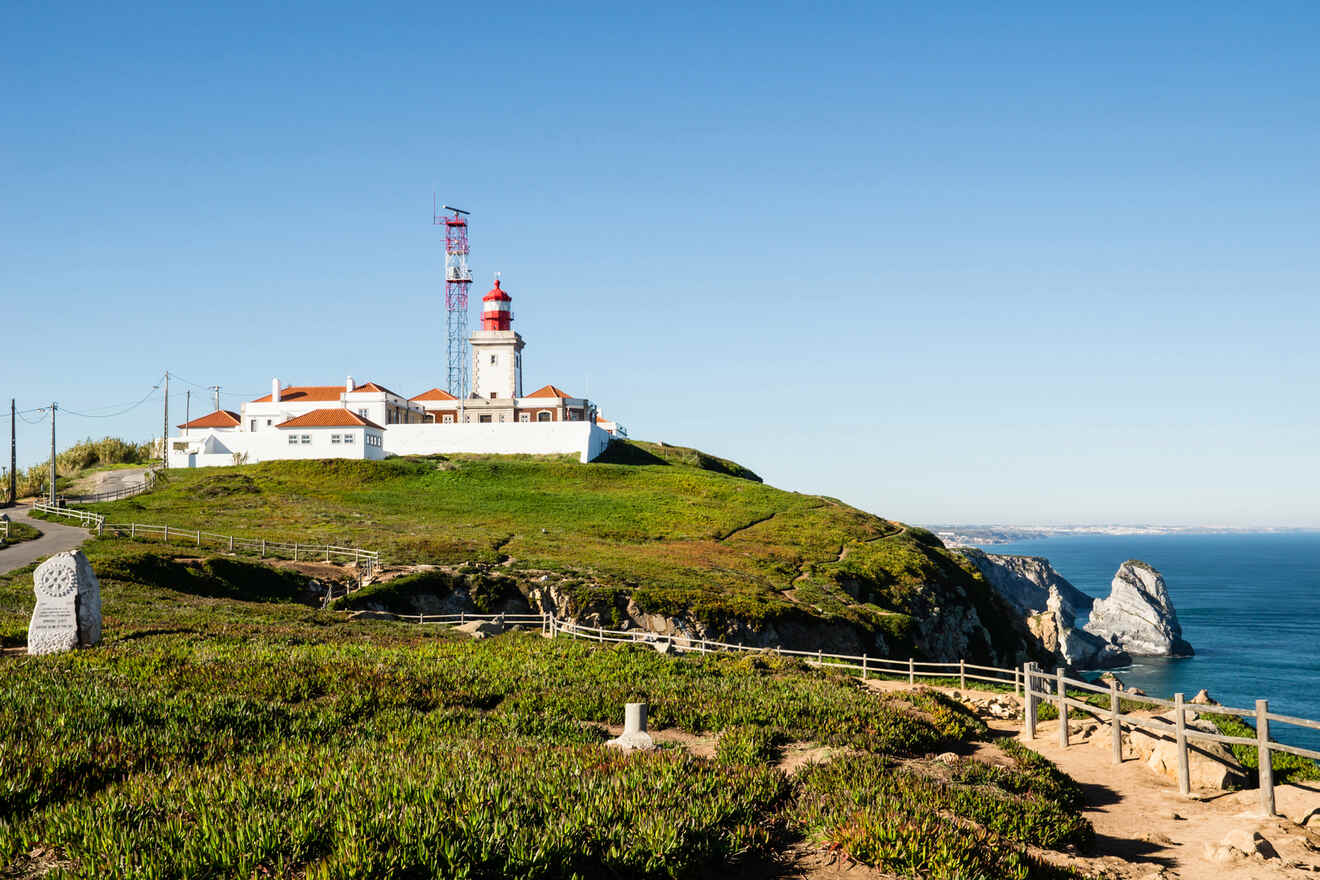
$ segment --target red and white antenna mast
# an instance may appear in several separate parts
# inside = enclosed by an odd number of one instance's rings
[[[447,353],[448,357],[447,390],[461,401],[467,398],[469,389],[468,326],[469,287],[472,279],[468,263],[468,220],[469,212],[445,205],[441,209],[452,214],[448,216],[437,213],[433,206],[433,225],[445,226],[446,262]]]

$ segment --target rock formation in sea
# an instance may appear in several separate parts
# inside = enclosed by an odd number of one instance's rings
[[[990,554],[975,548],[958,548],[960,552],[975,564],[989,583],[1024,616],[1047,611],[1051,588],[1056,588],[1062,605],[1071,616],[1090,609],[1093,599],[1075,587],[1058,573],[1044,557]]]
[[[1029,630],[1041,649],[1053,655],[1056,663],[1081,669],[1114,668],[1129,665],[1132,659],[1119,646],[1075,627],[1075,617],[1078,612],[1090,609],[1094,600],[1079,590],[1053,569],[1048,560],[1040,557],[989,554],[977,549],[960,549],[962,553],[976,565],[986,579],[1025,619]]]
[[[1111,592],[1108,598],[1095,600],[1085,631],[1111,642],[1118,642],[1129,654],[1149,656],[1189,656],[1194,653],[1192,646],[1182,639],[1182,631],[1163,577],[1152,566],[1137,560],[1128,560],[1121,565],[1111,583]]]

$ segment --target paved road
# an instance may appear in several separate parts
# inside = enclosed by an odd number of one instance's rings
[[[90,536],[86,529],[32,519],[28,516],[30,506],[25,504],[0,511],[7,514],[12,521],[25,523],[39,529],[43,534],[39,538],[0,548],[0,574],[10,572],[58,552],[75,549]]]

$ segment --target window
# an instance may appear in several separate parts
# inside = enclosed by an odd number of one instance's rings
[[[268,427],[272,425],[272,420],[267,418],[266,422],[266,426]]]
[[[463,421],[466,423],[470,423],[471,419],[471,418],[470,414],[465,414],[463,417]]]
[[[311,441],[311,436],[308,434],[301,434],[300,437],[300,443],[303,445],[310,445]]]
[[[479,415],[479,423],[489,423],[493,420],[490,415]]]
[[[288,441],[290,445],[296,445],[298,441],[297,435],[291,433],[288,437]]]
[[[506,418],[504,413],[500,413],[498,419],[499,422],[505,422]]]
[[[257,419],[250,419],[250,431],[255,432],[257,429]]]
[[[332,434],[330,441],[332,445],[336,445],[341,444],[341,434]]]
[[[447,424],[452,424],[454,421],[454,414],[450,413],[445,413],[442,418],[442,423]]]
[[[519,422],[530,422],[530,414],[525,412],[519,414]]]
[[[489,394],[489,398],[492,399],[496,399],[497,397],[497,392],[493,391],[492,390]]]
[[[368,410],[365,408],[361,408],[357,410],[357,415],[363,418],[367,418],[368,414]]]
[[[552,420],[552,416],[550,412],[546,411],[542,411],[537,413],[537,422],[549,422]]]
[[[490,364],[493,365],[497,364],[497,354],[490,354]]]
[[[347,445],[353,445],[355,442],[355,437],[352,433],[348,433],[343,435],[343,443]]]

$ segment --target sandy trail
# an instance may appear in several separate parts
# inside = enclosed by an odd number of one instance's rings
[[[1075,738],[1067,750],[1058,745],[1058,721],[1038,723],[1037,739],[1021,741],[1051,760],[1085,788],[1088,804],[1085,814],[1095,827],[1098,840],[1093,854],[1069,859],[1043,851],[1041,855],[1089,873],[1114,878],[1180,878],[1184,880],[1222,880],[1226,877],[1260,880],[1317,876],[1320,871],[1320,836],[1285,818],[1263,818],[1257,811],[1258,792],[1195,792],[1192,798],[1181,797],[1174,782],[1148,768],[1143,761],[1131,756],[1118,765],[1113,763],[1108,727],[1101,727],[1090,741]],[[1206,853],[1232,831],[1259,832],[1278,851],[1279,859],[1233,857],[1226,861],[1213,861]],[[1278,809],[1302,821],[1311,809],[1320,809],[1320,786],[1311,784],[1276,787]],[[1022,739],[1021,721],[989,721],[996,733]],[[908,689],[906,682],[868,681],[868,686],[881,691]],[[995,746],[983,745],[974,757],[993,761]],[[1003,695],[969,689],[962,694],[979,698]],[[1069,730],[1081,727],[1074,721]]]

